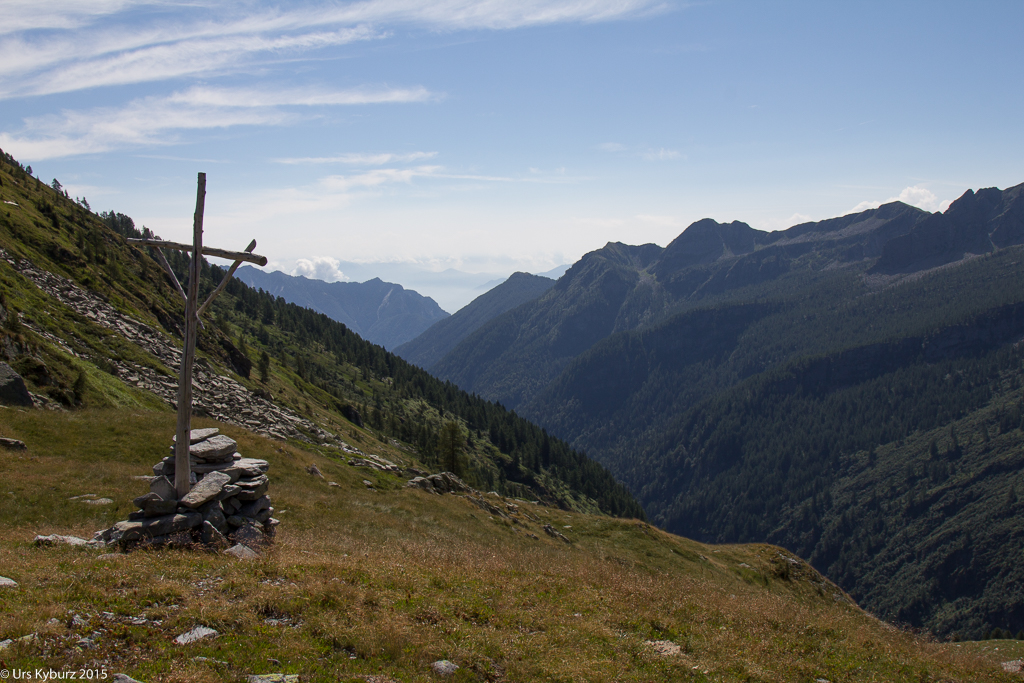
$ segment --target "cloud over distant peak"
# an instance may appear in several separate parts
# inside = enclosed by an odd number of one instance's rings
[[[311,259],[297,259],[295,267],[291,270],[291,275],[304,277],[329,282],[346,281],[350,279],[339,269],[340,263],[337,259],[329,257],[315,257]]]
[[[898,196],[891,197],[883,201],[875,201],[867,200],[861,202],[854,207],[851,212],[856,213],[867,210],[877,208],[881,205],[897,201],[931,212],[943,212],[951,205],[951,200],[941,200],[931,191],[919,184],[919,185],[904,188]]]

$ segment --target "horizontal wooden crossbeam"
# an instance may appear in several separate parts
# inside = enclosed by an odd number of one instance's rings
[[[204,256],[213,256],[230,260],[254,263],[264,267],[268,261],[267,257],[245,252],[236,252],[204,246],[201,249]],[[191,245],[150,238],[137,239],[129,237],[128,242],[134,244],[187,251],[191,251],[195,248]]]

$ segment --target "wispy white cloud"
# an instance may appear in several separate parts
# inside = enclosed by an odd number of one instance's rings
[[[1,32],[10,35],[0,47],[0,97],[57,93],[109,85],[149,82],[214,73],[226,73],[253,68],[254,60],[296,59],[320,49],[387,37],[387,31],[375,27],[394,24],[412,24],[434,29],[508,29],[541,24],[608,21],[646,14],[668,8],[664,0],[468,0],[368,0],[346,3],[305,3],[283,10],[271,7],[254,10],[252,5],[193,7],[194,21],[184,14],[165,11],[174,4],[125,0],[100,0],[94,4],[59,0],[56,11],[51,3],[8,0]],[[157,12],[138,11],[140,5],[162,5]],[[12,1],[15,10],[8,15],[8,6]]]
[[[351,280],[340,269],[340,263],[338,259],[327,257],[315,257],[311,259],[299,258],[291,272],[292,275],[330,282],[344,281]]]
[[[355,189],[370,188],[392,183],[410,183],[415,177],[436,176],[442,167],[438,166],[420,166],[415,168],[403,169],[376,169],[360,174],[346,176],[342,175],[334,175],[321,179],[319,183],[322,188],[335,193],[346,193]]]
[[[197,86],[167,97],[170,102],[192,105],[229,108],[240,107],[313,106],[336,105],[351,105],[422,102],[436,97],[424,87],[404,88],[365,88],[341,90],[330,90],[310,88],[296,89],[214,88]]]
[[[85,2],[78,0],[51,0],[43,7],[35,0],[5,0],[3,9],[4,20],[0,25],[0,35],[35,29],[72,29],[90,24],[100,17],[113,14],[140,3],[135,0],[92,0]]]
[[[650,148],[632,147],[621,143],[613,142],[608,142],[597,145],[599,150],[616,154],[621,154],[626,153],[631,156],[636,156],[645,160],[653,162],[674,160],[685,158],[679,151],[662,147],[663,148]]]
[[[438,152],[416,152],[407,154],[389,153],[353,153],[343,154],[331,157],[312,157],[275,159],[277,163],[294,165],[303,164],[338,164],[368,166],[377,166],[392,163],[401,163],[424,160],[435,157]]]
[[[53,94],[104,86],[160,81],[252,66],[252,60],[259,52],[279,56],[383,36],[365,26],[329,32],[320,31],[295,35],[271,36],[255,34],[207,36],[178,40],[168,39],[158,31],[149,36],[113,35],[108,42],[97,44],[94,38],[55,39],[37,43],[11,39],[0,51],[0,83],[0,96]],[[123,49],[113,49],[119,42]]]
[[[855,213],[879,207],[883,204],[899,201],[922,209],[931,212],[943,212],[951,205],[951,200],[941,200],[931,191],[920,184],[903,189],[898,196],[891,197],[881,202],[868,200],[860,202],[851,211]]]
[[[27,119],[20,133],[0,132],[0,147],[28,160],[36,160],[100,152],[131,146],[174,144],[180,131],[223,128],[242,125],[281,125],[297,120],[301,116],[283,105],[303,106],[409,102],[423,101],[431,96],[424,88],[398,89],[370,89],[330,91],[319,89],[278,91],[247,89],[220,89],[197,87],[163,97],[139,98],[120,108],[99,108],[82,111],[65,111],[60,114]]]
[[[647,161],[662,161],[675,160],[681,158],[680,152],[670,149],[660,148],[656,150],[647,150],[640,155]]]

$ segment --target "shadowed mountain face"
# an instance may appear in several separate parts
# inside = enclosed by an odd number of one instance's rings
[[[707,220],[693,224],[665,248],[612,243],[585,256],[545,295],[493,319],[459,344],[432,372],[514,409],[603,463],[639,498],[651,520],[676,533],[715,542],[771,541],[804,556],[878,615],[944,633],[978,637],[991,628],[1024,630],[1024,570],[1017,559],[1024,550],[1024,470],[1019,462],[1024,441],[1024,186],[968,192],[941,214],[930,214],[900,203],[774,233]]]
[[[515,408],[526,402],[563,371],[571,360],[611,334],[651,325],[679,310],[728,297],[741,290],[774,282],[792,275],[853,266],[866,267],[894,237],[906,235],[931,214],[898,202],[868,211],[772,233],[757,230],[739,221],[722,225],[708,218],[693,224],[665,248],[652,244],[637,246],[613,243],[585,255],[543,296],[497,318],[470,335],[431,368],[433,373],[462,387]]]
[[[331,283],[285,274],[279,271],[268,273],[249,266],[242,266],[236,273],[236,277],[252,287],[261,289],[286,301],[323,313],[332,319],[344,324],[363,338],[390,350],[416,337],[436,322],[449,316],[433,300],[414,291],[404,289],[401,285],[384,282],[378,278],[362,283],[337,282]]]
[[[505,281],[475,299],[469,304],[452,315],[437,322],[416,338],[394,349],[395,353],[410,362],[428,370],[467,336],[495,317],[526,302],[534,300],[549,290],[555,283],[553,279],[521,272],[516,272]]]

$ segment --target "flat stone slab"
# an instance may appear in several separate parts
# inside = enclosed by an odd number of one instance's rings
[[[206,440],[192,445],[189,450],[191,457],[206,461],[226,459],[231,460],[233,455],[237,449],[237,442],[226,435],[216,435]]]
[[[174,643],[180,645],[184,645],[201,640],[216,637],[219,633],[213,629],[203,626],[199,626],[186,633],[182,634],[175,638]]]
[[[269,483],[269,478],[265,475],[262,474],[253,478],[245,478],[237,480],[235,483],[240,489],[247,490],[251,490],[256,489],[265,484]]]
[[[193,429],[190,433],[190,444],[195,444],[206,440],[219,434],[219,428],[202,428],[200,429]],[[176,443],[176,433],[172,438],[172,443]]]
[[[225,486],[231,482],[231,477],[225,473],[219,472],[212,472],[207,474],[194,486],[190,492],[179,501],[179,504],[185,507],[194,509],[203,505],[208,502],[212,501],[220,495]]]
[[[270,674],[248,675],[246,679],[246,683],[299,683],[301,677],[297,674],[269,673]]]
[[[177,500],[177,493],[173,482],[163,475],[152,478],[150,485],[150,491],[164,500]]]
[[[192,470],[198,474],[205,474],[216,471],[222,472],[230,476],[232,483],[241,478],[254,478],[259,476],[264,473],[258,466],[248,463],[240,465],[241,460],[222,463],[208,463],[194,466]]]
[[[112,540],[118,540],[127,542],[162,536],[189,529],[203,523],[202,515],[197,512],[169,515],[144,519],[118,522],[112,529]]]
[[[49,546],[63,544],[79,547],[84,547],[88,545],[88,540],[77,537],[53,534],[48,536],[38,535],[34,538],[34,543],[38,546]]]
[[[260,556],[257,553],[247,546],[239,543],[225,550],[224,553],[235,557],[238,559],[254,559]]]
[[[7,587],[17,587],[18,583],[11,579],[6,577],[0,576],[0,588]]]

